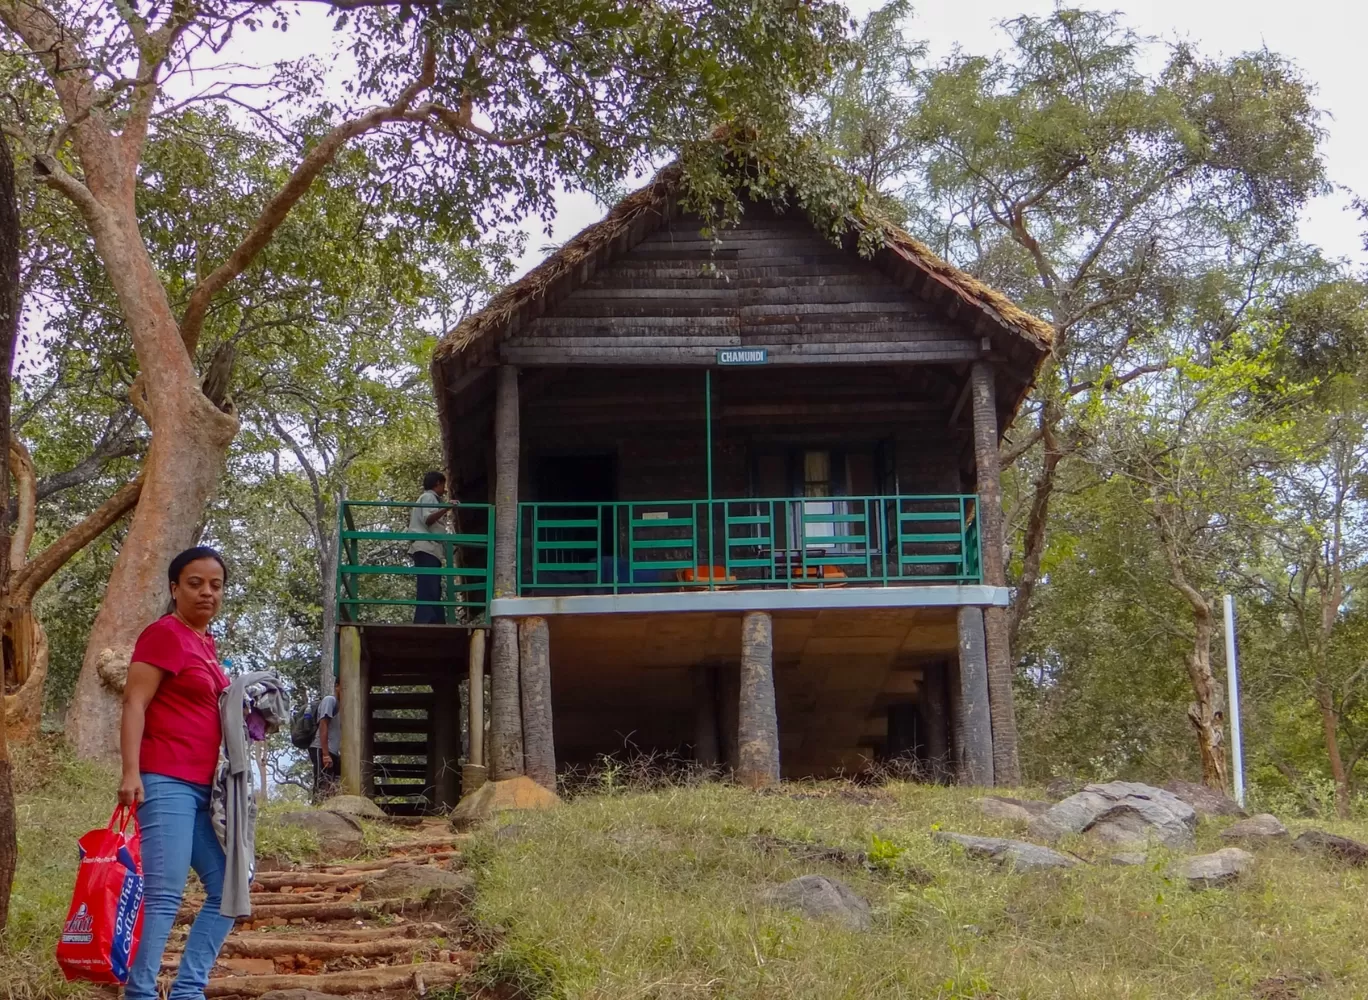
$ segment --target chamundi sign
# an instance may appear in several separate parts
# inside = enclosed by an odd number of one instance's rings
[[[749,365],[759,365],[768,363],[768,353],[767,348],[735,348],[731,349],[718,349],[716,356],[717,364],[724,366]]]

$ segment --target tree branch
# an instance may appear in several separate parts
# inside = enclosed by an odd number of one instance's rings
[[[315,147],[306,154],[284,185],[267,204],[247,235],[227,260],[196,285],[189,298],[180,326],[182,337],[188,352],[193,357],[210,301],[222,289],[245,270],[270,240],[295,204],[303,197],[317,176],[332,162],[343,145],[351,139],[389,122],[404,120],[414,99],[435,82],[436,59],[434,47],[429,43],[423,53],[421,71],[417,78],[404,89],[392,105],[374,109],[366,114],[338,125],[324,136]]]
[[[136,505],[143,485],[143,476],[140,472],[138,477],[121,488],[81,522],[69,530],[10,577],[10,596],[13,601],[31,601],[37,592],[67,561],[111,526]]]

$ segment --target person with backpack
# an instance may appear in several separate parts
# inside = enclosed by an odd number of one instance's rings
[[[333,693],[321,699],[315,712],[317,728],[310,744],[310,756],[313,764],[315,801],[320,801],[335,793],[341,779],[339,711],[340,681],[335,680]]]

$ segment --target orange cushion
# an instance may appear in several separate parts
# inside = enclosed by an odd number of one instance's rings
[[[705,566],[700,566],[696,568],[686,568],[675,571],[680,582],[712,582],[735,581],[735,577],[726,573],[725,567],[716,565],[711,567]]]

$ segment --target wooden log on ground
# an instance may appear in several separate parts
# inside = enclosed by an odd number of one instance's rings
[[[225,956],[255,958],[274,958],[300,955],[323,960],[346,957],[371,958],[410,954],[424,950],[436,950],[437,943],[419,938],[392,937],[375,940],[320,941],[285,935],[261,934],[244,934],[228,937],[223,946],[222,952]]]
[[[321,903],[344,902],[348,901],[348,895],[344,893],[330,892],[299,892],[285,893],[270,891],[250,893],[250,902],[252,906],[265,905],[273,905],[287,903]]]
[[[321,993],[338,995],[422,986],[425,990],[458,983],[467,976],[477,957],[474,953],[461,952],[453,956],[453,961],[448,963],[428,962],[312,975],[304,974],[290,974],[226,977],[210,980],[203,993],[208,1000],[236,995],[255,997],[275,990],[304,989]]]
[[[372,872],[383,868],[336,873],[300,872],[265,873],[257,875],[252,886],[253,890],[276,890],[286,888],[300,888],[323,887],[338,889],[359,887],[376,876]],[[389,867],[388,862],[382,867]]]
[[[364,902],[308,903],[254,906],[252,914],[243,920],[252,922],[273,919],[294,919],[337,920],[367,918],[402,910],[409,901],[401,900],[377,900]],[[192,921],[200,908],[201,902],[181,907],[176,919],[176,923],[188,923]]]

